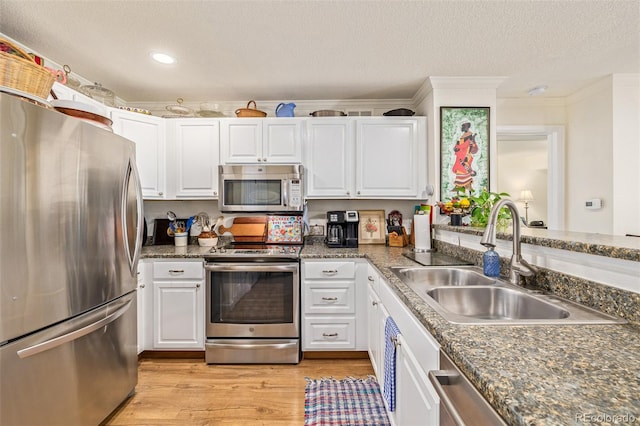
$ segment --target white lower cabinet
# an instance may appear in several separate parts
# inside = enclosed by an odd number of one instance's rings
[[[385,329],[386,318],[391,316],[400,330],[396,352],[396,395],[395,410],[388,413],[392,424],[400,426],[425,425],[437,425],[439,420],[439,397],[427,377],[428,371],[439,369],[439,345],[414,316],[375,269],[370,265],[368,273],[368,315],[369,355],[381,388],[384,389]]]
[[[152,348],[158,350],[204,350],[204,306],[205,302],[204,271],[202,260],[175,260],[161,261],[153,261],[153,339]]]
[[[398,349],[396,355],[396,408],[393,416],[397,425],[439,425],[439,399],[427,376],[427,372],[422,368],[406,339],[400,336]]]
[[[366,280],[367,262],[357,259],[323,259],[321,260],[302,260],[302,349],[308,351],[339,350],[367,350]]]

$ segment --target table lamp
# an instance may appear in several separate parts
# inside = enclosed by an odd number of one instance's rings
[[[528,203],[533,200],[533,196],[531,190],[525,189],[520,192],[520,197],[518,201],[524,202],[525,206],[525,221],[528,226],[529,221],[528,220]]]

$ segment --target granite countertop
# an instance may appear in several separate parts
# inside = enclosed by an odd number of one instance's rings
[[[640,329],[630,324],[602,325],[504,326],[475,326],[450,324],[393,274],[390,266],[419,266],[402,254],[410,248],[389,247],[382,245],[364,245],[351,249],[328,248],[319,240],[308,240],[301,253],[301,259],[344,258],[366,258],[374,264],[401,299],[425,327],[439,342],[443,349],[505,420],[509,425],[562,425],[631,423],[640,422]],[[178,247],[170,246],[143,247],[142,258],[201,258],[210,248],[196,246]]]
[[[530,228],[522,226],[521,231],[521,242],[527,244],[603,256],[640,262],[640,237],[610,235],[606,234],[573,232]],[[483,235],[484,228],[465,226],[455,226],[436,224],[434,229],[476,235]],[[497,238],[512,241],[511,227],[508,227],[509,233],[497,232]]]
[[[306,244],[301,254],[303,259],[326,258],[367,258],[376,266],[394,290],[425,327],[439,342],[444,350],[507,422],[512,425],[532,425],[613,424],[617,418],[618,423],[640,421],[640,330],[631,325],[475,326],[450,324],[446,321],[394,275],[389,266],[419,266],[401,254],[409,249],[372,245],[349,249],[331,249],[319,244]]]

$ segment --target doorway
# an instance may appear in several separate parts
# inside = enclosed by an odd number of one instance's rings
[[[497,190],[510,193],[513,200],[520,200],[522,190],[528,190],[532,192],[534,200],[529,203],[529,220],[542,220],[546,216],[545,224],[549,230],[564,230],[565,222],[564,208],[565,202],[564,130],[564,126],[498,126],[496,132],[498,159],[494,167],[497,172],[498,179],[508,183],[503,184],[503,189],[498,182]],[[543,154],[539,151],[546,149],[546,158],[540,159]],[[546,160],[546,168],[539,163]],[[501,165],[500,162],[507,160],[508,164]],[[516,202],[520,204],[524,210],[524,202]],[[524,166],[514,167],[518,162]]]

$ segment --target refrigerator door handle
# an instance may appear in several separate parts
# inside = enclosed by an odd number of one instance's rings
[[[99,329],[106,326],[121,317],[129,308],[132,302],[132,295],[118,300],[100,309],[100,314],[107,312],[107,313],[115,307],[116,311],[110,313],[105,317],[88,325],[84,324],[72,331],[52,339],[31,346],[17,351],[18,358],[26,358],[46,351],[78,339]],[[92,322],[96,315],[91,315]]]
[[[144,224],[143,199],[141,185],[134,160],[130,159],[126,172],[124,182],[124,186],[122,204],[122,222],[124,239],[124,246],[126,255],[132,275],[136,275],[136,269],[142,247],[142,238],[147,237],[142,235]],[[136,237],[132,253],[130,245],[130,230],[128,226],[128,219],[132,212],[129,208],[129,193],[132,184],[134,185],[137,220],[136,227]]]

